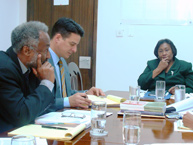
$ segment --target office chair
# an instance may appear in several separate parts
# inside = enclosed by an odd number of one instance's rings
[[[77,65],[75,64],[77,63],[71,62],[68,64],[68,66],[71,79],[71,89],[74,90],[83,90],[83,86],[81,73]]]

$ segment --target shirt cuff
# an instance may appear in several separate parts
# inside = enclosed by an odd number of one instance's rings
[[[52,93],[52,91],[54,87],[54,85],[51,81],[47,80],[42,80],[40,83],[40,85],[44,85],[44,86],[48,87],[48,88]]]
[[[66,97],[64,99],[64,107],[70,107],[69,99],[70,98]]]

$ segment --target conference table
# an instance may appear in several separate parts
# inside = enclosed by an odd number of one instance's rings
[[[178,120],[174,119],[170,119],[164,118],[166,119],[156,118],[148,118],[142,117],[142,120],[141,133],[139,145],[147,144],[160,143],[193,143],[193,133],[187,132],[180,132],[174,131],[174,122]],[[49,145],[119,145],[123,144],[122,129],[123,116],[118,116],[117,113],[120,109],[119,107],[115,107],[113,108],[109,108],[108,107],[107,112],[112,112],[113,114],[107,118],[106,127],[107,132],[108,130],[108,135],[104,137],[94,137],[89,134],[90,128],[87,129],[82,132],[73,139],[74,140],[68,141],[47,140],[48,144]],[[109,94],[118,96],[126,98],[129,96],[129,92],[125,91],[108,91],[104,93],[107,95]],[[0,133],[0,137],[7,137],[7,132],[5,132],[1,134]],[[171,99],[166,101],[167,104],[171,104],[175,101]]]

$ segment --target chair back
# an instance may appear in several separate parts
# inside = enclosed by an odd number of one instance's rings
[[[83,90],[83,86],[81,73],[78,66],[77,67],[76,63],[72,62],[71,61],[68,65],[70,75],[71,79],[71,89],[74,90]]]

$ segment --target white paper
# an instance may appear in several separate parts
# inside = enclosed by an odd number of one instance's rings
[[[54,0],[54,5],[69,5],[69,0]]]
[[[62,112],[51,112],[43,115],[35,119],[35,123],[38,124],[42,124],[59,123],[70,123],[85,124],[87,129],[88,128],[91,126],[91,111],[81,110],[69,109],[71,110],[66,110]],[[65,112],[65,114],[72,113],[83,114],[85,115],[85,118],[82,119],[82,118],[65,117],[62,117],[62,113]],[[113,114],[112,112],[108,112],[107,111],[106,116],[109,116]]]
[[[186,99],[172,104],[167,106],[166,108],[173,107],[176,109],[176,112],[182,111],[183,110],[188,109],[193,107],[193,97]]]
[[[174,123],[174,131],[185,132],[193,132],[193,130],[182,129],[178,128],[178,124],[177,123],[178,121],[182,121],[183,120],[179,120],[175,122]]]
[[[80,110],[76,110],[72,109],[70,110],[66,110],[62,112],[51,112],[47,114],[41,116],[37,118],[36,117],[35,123],[37,124],[41,124],[58,123],[70,123],[85,124],[87,129],[89,126],[90,128],[91,122],[90,111]],[[73,113],[84,114],[85,116],[86,117],[82,119],[82,118],[66,117],[62,117],[62,114],[63,112],[68,113]]]

